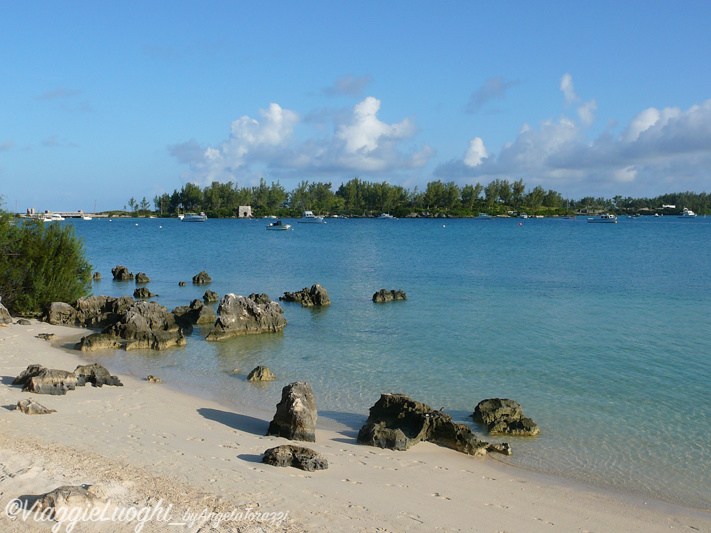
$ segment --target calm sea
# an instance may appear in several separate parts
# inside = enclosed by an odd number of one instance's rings
[[[272,416],[283,384],[304,379],[314,387],[321,421],[357,430],[382,392],[400,392],[446,411],[465,424],[478,401],[491,397],[515,398],[542,429],[539,437],[498,439],[512,442],[514,455],[505,461],[589,483],[693,507],[711,507],[711,219],[645,218],[612,224],[586,224],[586,219],[406,220],[330,220],[322,225],[293,224],[294,232],[267,232],[265,220],[208,220],[205,224],[156,219],[69,221],[84,240],[88,256],[104,280],[94,284],[94,294],[131,295],[135,284],[112,282],[110,270],[119,263],[149,276],[156,301],[170,309],[202,297],[207,287],[192,286],[191,277],[204,269],[214,278],[209,288],[219,294],[265,292],[273,298],[320,282],[328,291],[333,304],[325,309],[308,309],[282,303],[288,323],[283,332],[210,343],[202,340],[208,331],[196,329],[185,347],[159,352],[108,352],[92,356],[115,372],[158,376],[176,388],[221,401],[228,409],[248,405]],[[259,364],[270,366],[279,380],[259,387],[246,382],[245,374]],[[379,288],[406,290],[408,301],[377,305],[370,299]]]

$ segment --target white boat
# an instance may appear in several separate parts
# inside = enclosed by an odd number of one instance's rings
[[[384,219],[395,220],[397,219],[393,216],[387,213],[383,213],[377,218]]]
[[[276,221],[266,226],[266,230],[279,231],[287,231],[291,229],[291,225],[287,224],[283,224],[281,220],[276,220]]]
[[[588,218],[588,223],[617,223],[618,221],[616,215],[608,214],[603,214],[595,217]]]
[[[302,218],[297,221],[300,223],[324,223],[324,219],[322,216],[318,216],[314,215],[312,211],[307,210],[302,213]]]
[[[187,222],[204,222],[208,219],[204,212],[201,212],[199,215],[195,213],[186,213],[182,219],[182,221]]]
[[[85,220],[92,220],[94,219],[90,216],[83,216],[82,219]]]
[[[485,213],[481,213],[481,211],[476,218],[476,219],[481,220],[492,220],[493,218],[492,216]]]
[[[66,219],[59,214],[54,213],[54,214],[49,213],[45,213],[43,217],[43,220],[47,222],[62,221]]]
[[[526,219],[530,218],[528,217],[530,216],[525,213],[523,213],[519,215],[519,218]]]
[[[684,208],[682,215],[678,215],[678,218],[694,218],[697,216],[693,211],[688,209],[689,208]]]

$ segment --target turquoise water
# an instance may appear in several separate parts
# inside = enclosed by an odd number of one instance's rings
[[[516,399],[543,430],[539,437],[499,439],[511,442],[515,454],[504,461],[597,485],[694,507],[711,508],[711,236],[711,219],[621,219],[617,225],[587,224],[585,220],[330,220],[324,225],[293,224],[294,232],[266,232],[264,220],[211,220],[199,225],[159,219],[73,221],[93,264],[105,279],[94,284],[94,294],[131,295],[135,284],[112,282],[110,269],[118,264],[149,275],[157,301],[170,309],[201,297],[206,287],[191,286],[191,276],[204,269],[214,278],[209,288],[219,294],[265,292],[275,300],[284,292],[320,283],[330,292],[332,306],[316,310],[282,303],[288,323],[283,332],[209,343],[202,340],[207,331],[195,330],[186,347],[160,352],[108,352],[92,356],[117,373],[154,374],[180,389],[213,398],[234,409],[243,403],[272,415],[284,384],[304,379],[314,387],[321,420],[357,430],[381,392],[401,392],[446,411],[465,424],[478,401],[492,396]],[[271,367],[279,381],[260,387],[247,383],[244,375],[260,363]],[[382,305],[372,304],[371,295],[381,288],[406,290],[409,300]]]

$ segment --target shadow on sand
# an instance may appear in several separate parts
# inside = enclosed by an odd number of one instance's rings
[[[208,408],[200,408],[196,411],[205,418],[221,423],[231,428],[255,435],[262,436],[266,435],[269,424],[269,422],[256,418],[236,413]]]

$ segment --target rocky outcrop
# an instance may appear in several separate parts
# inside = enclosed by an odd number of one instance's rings
[[[401,290],[391,290],[381,289],[375,293],[372,298],[373,302],[378,303],[383,303],[392,301],[397,300],[406,300],[407,298],[406,293]]]
[[[359,432],[357,443],[403,451],[422,441],[429,441],[471,455],[482,455],[489,451],[500,451],[504,448],[478,440],[469,427],[454,422],[451,416],[440,410],[433,410],[427,405],[416,401],[402,394],[383,394],[370,410],[370,416]]]
[[[160,383],[163,381],[158,377],[153,375],[149,375],[148,377],[147,375],[146,381],[150,383]]]
[[[47,408],[30,398],[30,399],[19,400],[14,410],[18,410],[26,414],[32,415],[39,414],[50,414],[57,411],[56,410]]]
[[[209,342],[246,334],[253,334],[278,331],[284,328],[287,320],[283,317],[283,311],[279,304],[271,301],[267,304],[260,304],[251,299],[229,293],[223,297],[217,310],[219,317],[215,322],[213,328],[206,338]]]
[[[102,387],[103,385],[114,386],[124,386],[117,376],[112,376],[105,367],[96,364],[95,364],[77,366],[74,372],[77,379],[77,385],[82,386],[88,383],[95,387]]]
[[[262,463],[280,467],[295,467],[307,471],[324,470],[328,468],[328,462],[322,455],[308,448],[290,445],[284,445],[266,450],[262,459]]]
[[[16,321],[17,326],[18,325],[30,326],[32,323],[30,320],[26,319],[20,319]],[[1,321],[0,323],[2,323]]]
[[[271,303],[271,300],[267,293],[253,293],[248,296],[248,298],[254,301],[259,304],[265,305]]]
[[[208,289],[203,296],[203,301],[206,303],[215,303],[219,301],[219,295],[215,292]]]
[[[113,334],[95,333],[84,337],[75,345],[74,349],[85,352],[89,352],[110,349],[120,349],[122,346]]]
[[[183,306],[177,307],[171,311],[175,316],[178,323],[183,327],[187,324],[199,324],[214,323],[217,318],[217,315],[212,307],[206,305],[201,301],[196,299],[191,302],[189,306]]]
[[[317,410],[312,388],[307,382],[295,382],[283,387],[281,400],[277,405],[276,413],[268,428],[267,435],[273,435],[293,440],[315,442],[315,426],[317,418]]]
[[[178,285],[181,287],[185,287],[186,286],[186,282],[184,281],[180,281]]]
[[[76,303],[77,316],[76,317],[76,325],[84,327],[105,327],[115,323],[120,319],[120,317],[135,301],[131,296],[124,296],[117,298],[109,296],[101,295],[79,298]]]
[[[147,274],[143,273],[144,272],[140,272],[136,275],[135,280],[136,284],[143,284],[148,283],[151,281]]]
[[[258,366],[250,372],[247,378],[248,382],[256,382],[271,381],[277,379],[268,367],[259,365],[261,366]]]
[[[212,282],[211,278],[206,271],[203,270],[192,278],[192,283],[195,284],[199,285],[208,284]]]
[[[0,303],[0,324],[12,324],[13,320],[8,310]],[[1,302],[2,298],[0,296],[0,302]]]
[[[64,370],[48,369],[40,365],[34,364],[28,366],[26,370],[16,377],[12,384],[23,386],[23,392],[30,392],[39,394],[64,395],[70,390],[74,390],[77,385],[77,379],[75,374]]]
[[[294,293],[286,292],[278,299],[289,302],[300,302],[303,307],[322,306],[330,305],[330,301],[328,293],[325,288],[318,284],[314,284],[310,289],[304,288],[301,290]]]
[[[159,296],[158,294],[151,293],[149,289],[145,287],[139,287],[134,290],[133,295],[134,299],[147,299]]]
[[[53,333],[40,333],[35,337],[46,341],[50,341],[55,338],[56,335]]]
[[[127,341],[124,346],[125,350],[150,348],[158,350],[173,346],[185,346],[185,337],[173,314],[164,307],[154,302],[141,301],[133,304],[123,313],[117,323],[105,329],[103,333],[108,333]]]
[[[122,265],[118,265],[112,269],[112,273],[114,281],[130,281],[134,279],[134,273],[129,272],[128,268]]]
[[[481,401],[476,407],[472,416],[474,420],[487,426],[488,431],[490,435],[534,436],[539,434],[540,430],[533,420],[524,416],[522,408],[518,402],[508,399],[493,398]]]
[[[75,325],[77,320],[77,311],[69,304],[62,302],[53,302],[45,309],[44,320],[49,323],[55,325]]]
[[[93,273],[92,278],[93,281],[99,281],[103,278],[102,277],[101,273],[97,271]]]

